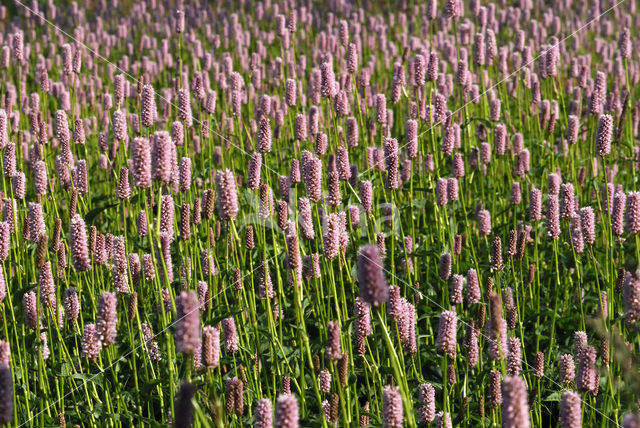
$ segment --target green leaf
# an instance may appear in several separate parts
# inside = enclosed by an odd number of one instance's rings
[[[97,207],[93,209],[86,214],[84,219],[87,224],[93,224],[94,219],[101,213],[106,210],[115,207],[119,205],[118,203],[113,203],[115,204],[110,204],[103,206]]]
[[[96,384],[102,386],[103,382],[102,381],[102,376],[96,375],[97,374],[92,375],[84,373],[74,373],[69,376],[75,379],[81,380],[84,382],[91,382]]]
[[[470,117],[461,125],[461,129],[463,129],[467,126],[473,121],[477,121],[482,123],[485,127],[489,129],[493,129],[493,123],[488,120],[484,118],[476,117]]]
[[[561,392],[557,391],[556,391],[547,396],[544,400],[545,401],[552,401],[559,402],[561,399]]]

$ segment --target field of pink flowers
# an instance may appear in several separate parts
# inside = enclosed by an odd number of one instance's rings
[[[4,0],[0,10],[0,427],[374,427],[640,427],[640,142],[637,135],[640,118],[640,15],[636,0],[403,0],[388,3],[369,0],[91,0]]]

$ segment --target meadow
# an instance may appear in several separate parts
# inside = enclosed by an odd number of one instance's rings
[[[640,63],[637,0],[554,1],[532,0],[402,0],[397,2],[286,0],[95,0],[87,2],[7,0],[0,10],[0,426],[15,427],[392,427],[640,427],[640,143]]]

